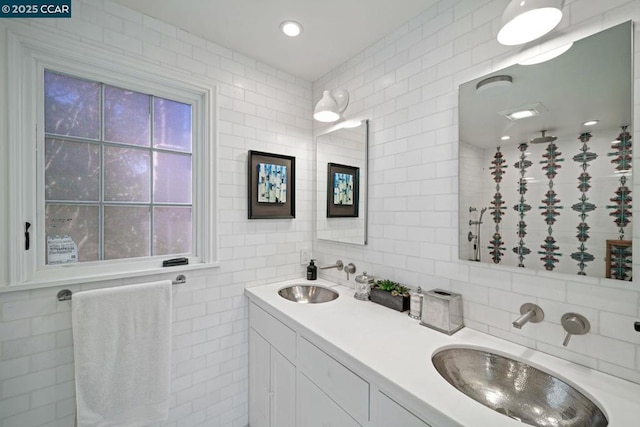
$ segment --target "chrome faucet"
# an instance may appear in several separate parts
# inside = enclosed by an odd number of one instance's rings
[[[322,270],[332,269],[334,268],[338,270],[338,271],[342,271],[344,266],[342,260],[338,259],[335,264],[327,266],[319,267]]]
[[[541,322],[544,318],[544,312],[540,307],[535,304],[529,303],[524,303],[520,308],[521,316],[512,323],[513,327],[520,329],[528,322],[535,323]]]

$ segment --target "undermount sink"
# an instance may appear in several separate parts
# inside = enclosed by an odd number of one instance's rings
[[[286,287],[278,291],[278,294],[282,297],[288,300],[299,303],[308,304],[325,303],[336,299],[339,295],[337,292],[331,289],[315,285],[299,284]]]
[[[576,427],[580,426],[603,427],[608,425],[608,419],[596,404],[575,388],[558,378],[525,363],[486,351],[467,348],[449,348],[437,352],[432,358],[433,364],[442,377],[457,389],[478,402],[500,413],[528,425],[543,427]]]

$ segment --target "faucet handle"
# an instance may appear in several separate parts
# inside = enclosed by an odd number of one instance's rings
[[[585,317],[580,314],[576,313],[566,313],[561,317],[561,322],[563,327],[567,333],[563,342],[563,346],[567,346],[570,340],[573,335],[584,335],[590,331],[590,323]]]
[[[345,266],[344,267],[344,271],[345,271],[347,276],[347,280],[349,280],[349,275],[355,273],[356,271],[356,266],[352,263],[350,263]]]

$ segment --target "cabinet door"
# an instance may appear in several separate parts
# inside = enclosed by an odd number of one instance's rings
[[[294,364],[296,363],[296,332],[274,317],[253,303],[249,305],[249,311],[250,327],[256,331],[283,355]]]
[[[299,374],[297,382],[297,391],[298,401],[297,412],[298,426],[303,427],[359,427],[361,426],[303,374]],[[395,424],[399,426],[402,424]]]
[[[273,347],[271,347],[271,389],[272,393],[271,410],[272,427],[295,427],[295,406],[296,402],[295,391],[295,385],[296,371],[295,366],[291,363]]]
[[[365,424],[369,421],[369,393],[370,387],[368,382],[343,365],[314,344],[303,338],[298,341],[298,367],[306,376],[344,410],[360,423]]]
[[[269,427],[270,415],[270,346],[268,342],[252,329],[250,327],[249,332],[249,422],[252,427]]]
[[[400,426],[405,427],[430,427],[429,425],[420,419],[396,402],[381,392],[378,392],[377,399],[378,399],[377,414],[375,422],[375,426],[380,427]]]

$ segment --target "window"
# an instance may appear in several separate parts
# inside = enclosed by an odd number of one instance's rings
[[[9,33],[9,139],[9,204],[0,208],[10,218],[9,239],[1,244],[8,248],[9,262],[8,283],[36,287],[136,276],[163,272],[161,261],[179,256],[189,258],[189,269],[211,267],[215,258],[215,109],[215,88],[209,83],[169,69],[33,29],[29,34]]]
[[[45,127],[44,162],[46,261],[47,265],[161,255],[192,254],[192,158],[191,105],[46,70],[44,74],[44,117]]]

